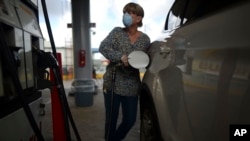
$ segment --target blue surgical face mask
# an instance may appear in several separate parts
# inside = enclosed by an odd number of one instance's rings
[[[131,26],[132,24],[132,18],[130,14],[126,13],[123,15],[123,24],[127,27]]]

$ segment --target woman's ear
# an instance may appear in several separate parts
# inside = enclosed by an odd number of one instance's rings
[[[137,15],[136,20],[137,23],[141,22],[142,18],[142,16],[138,16]]]

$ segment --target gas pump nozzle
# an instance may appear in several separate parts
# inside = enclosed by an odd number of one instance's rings
[[[53,84],[49,79],[49,72],[45,69],[50,68],[54,68],[58,67],[58,63],[56,59],[53,55],[53,54],[49,52],[45,52],[33,46],[33,50],[37,53],[37,65],[39,72],[38,72],[40,80],[39,78],[38,81],[38,89],[43,89],[47,88],[51,89],[53,85]]]
[[[21,60],[19,55],[18,52],[22,47],[10,46],[10,47],[12,50],[14,57],[15,62],[17,67],[20,67],[21,63]]]
[[[38,54],[38,57],[37,64],[39,68],[45,68],[43,69],[49,68],[53,68],[58,67],[58,63],[56,58],[55,58],[51,52],[45,52],[36,48],[37,47],[33,47],[34,51]]]

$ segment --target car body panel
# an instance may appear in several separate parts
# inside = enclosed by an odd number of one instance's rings
[[[230,125],[239,124],[250,124],[250,55],[250,26],[250,20],[246,17],[250,11],[250,2],[246,3],[206,17],[177,28],[169,35],[165,33],[166,37],[152,43],[148,52],[151,60],[151,63],[144,75],[142,82],[143,86],[149,88],[149,94],[155,108],[162,138],[166,141],[208,141],[212,140],[217,141],[225,141],[229,140],[229,129]],[[141,93],[143,98],[145,93]]]

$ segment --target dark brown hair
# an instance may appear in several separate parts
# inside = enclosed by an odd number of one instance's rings
[[[142,7],[140,5],[136,3],[131,2],[127,4],[126,4],[123,9],[123,13],[127,13],[125,12],[130,13],[132,13],[138,16],[141,16],[143,19],[144,15],[144,11]],[[139,28],[140,27],[143,25],[142,20],[138,23]]]

